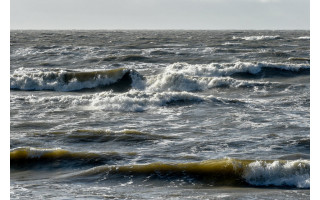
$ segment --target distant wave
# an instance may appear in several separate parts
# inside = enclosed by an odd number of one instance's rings
[[[299,61],[310,62],[310,58],[296,57],[289,57],[288,60],[295,61]]]
[[[132,86],[132,81],[143,77],[134,70],[122,68],[117,69],[98,71],[68,71],[56,69],[57,70],[48,69],[38,70],[40,69],[34,70],[20,69],[15,71],[10,77],[10,88],[18,90],[43,90],[66,91],[77,91],[87,89],[110,89],[122,91],[129,90]]]
[[[221,45],[228,46],[237,46],[242,44],[243,43],[230,42],[226,42]]]
[[[163,180],[182,179],[186,179],[190,181],[199,181],[204,183],[218,186],[218,185],[241,186],[272,186],[283,187],[306,188],[310,187],[310,160],[262,160],[258,161],[254,160],[242,160],[227,158],[228,159],[214,160],[208,160],[200,162],[188,163],[154,163],[139,165],[112,166],[108,165],[96,167],[59,178],[76,178],[87,177],[85,178],[95,177],[99,174],[108,174],[108,178],[112,179],[114,174],[115,177],[129,175],[134,178],[143,176],[157,178]]]
[[[258,36],[251,36],[239,37],[235,37],[234,35],[233,39],[239,39],[252,41],[259,40],[271,40],[276,39],[280,39],[282,38],[278,35],[273,36],[267,35],[262,35]]]
[[[306,40],[310,40],[310,36],[300,36],[302,37],[298,37],[297,39]]]

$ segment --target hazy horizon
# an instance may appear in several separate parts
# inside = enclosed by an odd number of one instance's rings
[[[45,1],[37,0],[11,0],[10,15],[10,29],[13,30],[119,30],[310,30],[310,0],[202,0],[164,0],[160,1],[156,0],[111,0],[107,1],[101,0],[69,0],[65,1],[59,0],[49,0]]]
[[[20,29],[10,29],[10,31],[21,31],[19,30],[28,31],[310,31],[310,27],[309,29],[124,29],[126,28],[120,29],[121,28],[117,29],[34,29],[22,28]]]

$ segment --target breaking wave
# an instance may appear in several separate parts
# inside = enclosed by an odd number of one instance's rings
[[[100,164],[100,166],[59,177],[68,179],[85,177],[88,178],[96,178],[96,175],[107,175],[110,180],[113,175],[119,176],[144,177],[162,179],[185,179],[202,182],[206,184],[217,185],[246,186],[272,186],[285,187],[306,188],[310,188],[310,160],[242,160],[229,158],[214,160],[208,160],[200,162],[182,163],[155,163],[135,165],[112,165],[112,161],[124,159],[129,156],[136,156],[136,153],[126,153],[108,152],[104,153],[94,152],[73,152],[58,148],[52,149],[47,149],[28,147],[21,147],[11,150],[10,157],[11,168],[15,169],[24,168],[34,168],[49,167],[62,168],[87,165],[95,165]],[[123,134],[141,134],[134,132],[123,132]]]
[[[67,179],[74,178],[81,179],[81,177],[85,178],[96,177],[97,175],[106,176],[105,180],[123,176],[140,177],[144,177],[148,179],[156,179],[167,180],[178,179],[186,180],[189,182],[201,182],[206,184],[215,185],[246,186],[272,186],[283,187],[306,188],[310,187],[310,160],[264,160],[260,161],[252,160],[242,160],[227,158],[226,159],[214,160],[208,160],[200,162],[186,163],[154,163],[138,165],[126,165],[122,166],[116,165],[111,166],[109,165],[100,166],[62,177]]]
[[[16,70],[10,77],[10,88],[18,90],[42,90],[67,91],[76,91],[88,89],[90,90],[95,89],[112,89],[116,91],[124,91],[130,89],[132,86],[133,79],[143,79],[143,77],[134,70],[122,68],[115,69],[111,70],[95,71],[85,71],[55,70],[44,70],[46,69],[38,70],[28,70],[21,68],[23,69]]]
[[[282,71],[290,74],[295,73],[299,74],[305,72],[309,72],[310,68],[310,64],[296,64],[286,63],[288,64],[280,63],[269,63],[263,62],[259,63],[243,62],[236,62],[234,63],[219,63],[203,64],[193,65],[185,63],[175,63],[170,65],[166,68],[166,72],[175,72],[193,76],[207,76],[211,77],[216,76],[230,76],[241,73],[245,73],[255,75],[261,75],[261,73],[268,72],[270,73],[275,72]],[[268,75],[267,73],[263,75]]]
[[[277,83],[264,82],[260,81],[248,80],[238,80],[234,78],[228,77],[204,77],[190,76],[183,74],[173,72],[175,73],[167,73],[159,75],[148,80],[149,87],[147,89],[151,91],[185,91],[189,92],[202,91],[209,89],[216,88],[252,88],[256,86],[264,86],[277,85]]]
[[[270,85],[270,82],[256,80],[263,77],[285,76],[286,77],[302,75],[310,73],[310,68],[308,64],[288,64],[266,63],[253,63],[237,62],[235,63],[221,63],[201,64],[193,65],[185,63],[175,63],[166,67],[162,73],[148,78],[147,81],[147,89],[154,91],[167,91],[165,90],[174,91],[200,91],[217,87],[228,87],[235,88],[261,86]],[[254,78],[255,80],[244,80],[247,78]]]
[[[145,89],[149,91],[199,91],[217,87],[249,87],[264,84],[258,81],[242,80],[249,78],[259,78],[283,76],[287,77],[310,74],[310,68],[309,64],[295,64],[261,63],[237,62],[235,63],[222,63],[200,64],[176,63],[167,66],[161,73],[152,76],[144,77],[136,71],[131,69],[120,68],[112,70],[82,72],[76,71],[54,70],[45,71],[20,69],[15,71],[10,78],[10,88],[17,90],[40,90],[69,91],[90,90],[88,91],[99,90],[110,90],[123,92],[132,89]]]
[[[71,109],[108,111],[133,112],[142,112],[154,108],[168,106],[184,106],[206,102],[219,104],[240,103],[245,103],[240,100],[224,98],[218,98],[212,95],[209,96],[196,93],[192,93],[184,91],[179,92],[175,91],[157,92],[150,92],[135,90],[131,90],[124,93],[116,93],[109,91],[91,94],[77,95],[67,95],[52,97],[43,97],[33,96],[17,97],[21,101],[27,104],[33,104],[37,110],[37,106],[46,107],[46,109],[51,109],[52,102],[55,102],[57,111]],[[12,99],[17,98],[13,96]]]
[[[274,161],[269,163],[264,161],[256,161],[249,164],[243,175],[246,181],[250,184],[258,186],[290,186],[300,188],[310,188],[310,162],[307,160],[294,160],[292,161]]]
[[[90,106],[95,109],[102,110],[112,110],[125,111],[142,112],[152,107],[166,106],[175,105],[185,105],[202,102],[206,99],[198,95],[186,92],[170,92],[150,93],[142,91],[135,90],[131,90],[128,92],[115,95],[110,92],[104,92],[95,94],[91,102]]]

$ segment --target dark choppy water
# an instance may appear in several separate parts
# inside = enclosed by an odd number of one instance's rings
[[[11,154],[11,199],[103,199],[107,198],[120,199],[273,199],[309,199],[310,175],[310,137],[309,133],[310,97],[309,31],[11,31],[10,97],[11,103]]]

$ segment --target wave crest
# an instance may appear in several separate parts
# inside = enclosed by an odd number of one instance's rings
[[[77,173],[71,174],[66,178],[94,177],[98,174],[108,174],[108,177],[111,179],[113,175],[130,175],[131,177],[140,176],[138,177],[144,176],[170,180],[174,178],[191,180],[196,181],[200,181],[207,184],[214,185],[249,186],[247,185],[260,186],[271,186],[286,187],[309,188],[310,176],[310,162],[307,160],[300,160],[290,161],[280,160],[270,161],[266,160],[262,161],[248,160],[242,160],[227,158],[226,159],[214,160],[208,160],[200,162],[184,163],[155,163],[136,165],[112,166],[108,165],[96,167]],[[263,170],[257,170],[261,168]]]
[[[258,77],[289,76],[308,74],[310,68],[308,64],[288,64],[266,63],[237,62],[235,63],[222,63],[200,64],[193,65],[185,63],[175,63],[167,66],[163,72],[157,75],[148,77],[147,82],[147,89],[151,91],[189,91],[187,92],[201,91],[217,87],[232,87],[232,88],[261,86],[270,85],[270,82],[260,81],[256,80]],[[254,78],[255,80],[244,80],[248,78]]]
[[[45,71],[47,70],[27,70],[22,68],[22,69],[17,70],[11,75],[10,80],[10,88],[20,90],[43,90],[66,91],[77,91],[87,89],[110,89],[124,91],[122,90],[127,90],[132,87],[133,79],[137,80],[138,78],[143,79],[141,75],[137,71],[123,68],[113,69],[114,70],[93,71],[82,71],[58,70],[60,69]]]
[[[249,164],[243,176],[247,182],[253,185],[262,186],[267,186],[271,185],[276,186],[291,186],[299,188],[310,188],[310,162],[306,160],[295,160],[293,161],[282,161],[284,162],[276,161],[270,163],[263,161],[256,161]]]
[[[298,73],[304,70],[310,70],[310,64],[302,64],[280,63],[272,63],[262,62],[258,63],[246,62],[238,62],[233,63],[219,63],[203,64],[193,65],[185,63],[175,63],[171,65],[166,68],[166,72],[173,72],[180,73],[193,76],[205,76],[210,77],[225,76],[230,76],[239,73],[248,73],[254,75],[259,75],[262,71],[267,70],[280,70],[285,71],[289,73],[292,72],[296,72]]]

